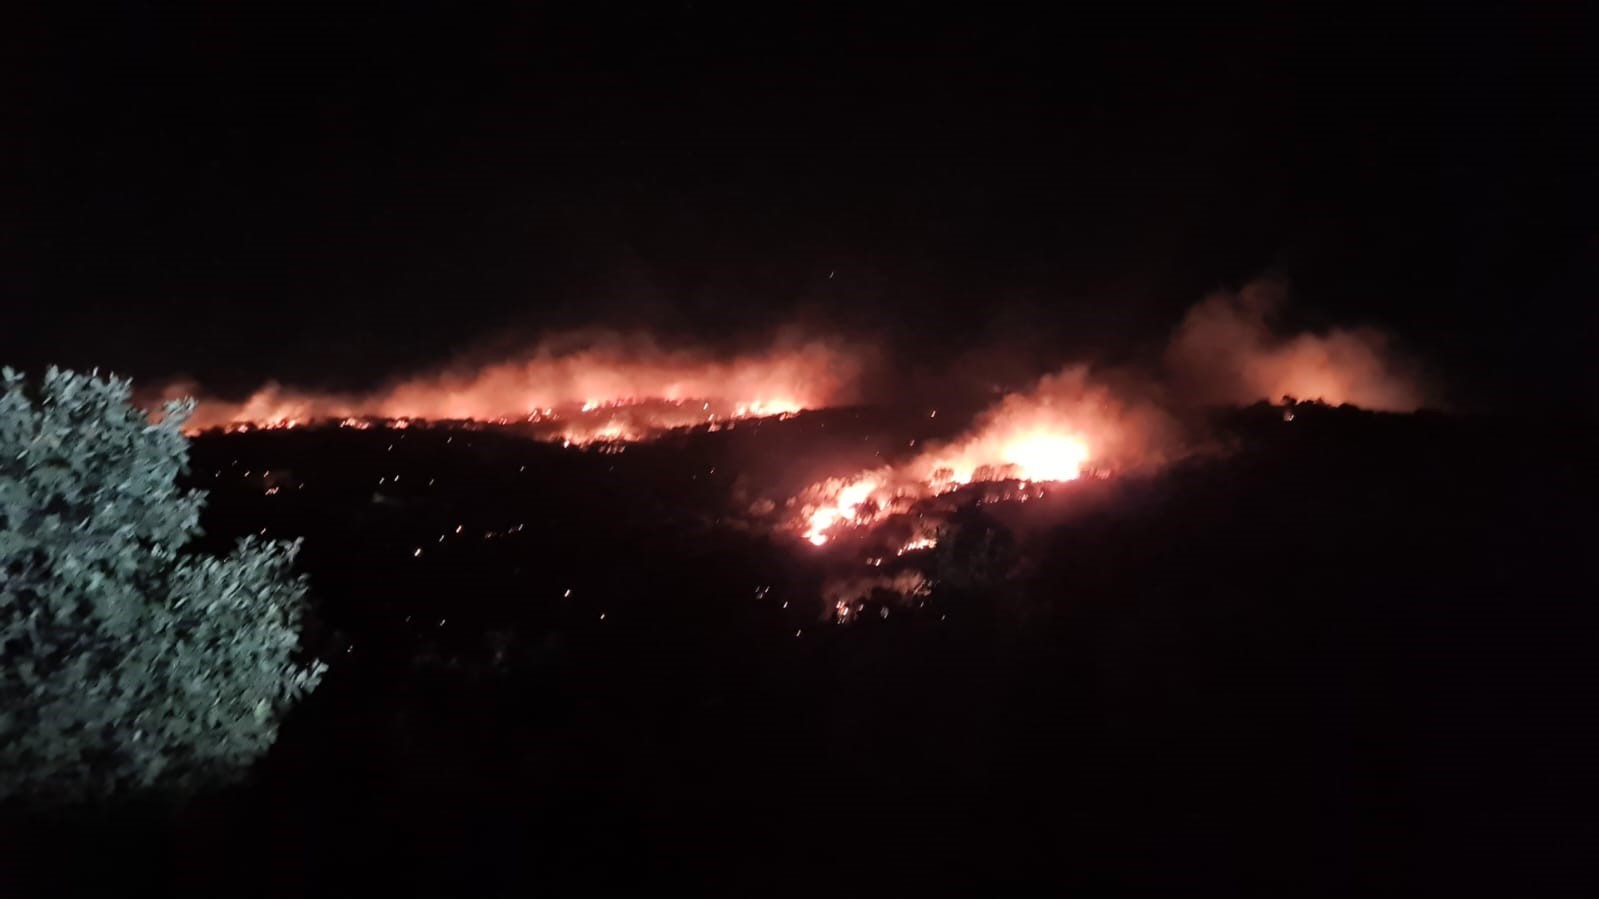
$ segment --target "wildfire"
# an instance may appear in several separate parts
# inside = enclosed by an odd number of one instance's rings
[[[927,431],[900,433],[903,423],[891,422],[889,449],[860,448],[852,434],[848,457],[877,465],[811,484],[784,504],[775,501],[795,484],[784,472],[783,489],[736,486],[735,496],[756,499],[738,525],[774,528],[822,550],[805,554],[823,572],[823,618],[840,622],[888,615],[891,602],[922,606],[931,601],[937,578],[960,570],[963,542],[952,538],[961,507],[1032,502],[1053,494],[1074,505],[1097,491],[1054,486],[1161,465],[1206,443],[1203,433],[1185,437],[1163,409],[1275,399],[1286,394],[1388,410],[1414,409],[1422,397],[1406,363],[1387,351],[1387,339],[1376,331],[1337,329],[1317,334],[1280,335],[1271,328],[1275,296],[1253,286],[1240,293],[1213,296],[1189,312],[1166,349],[1164,373],[1123,370],[1108,375],[1073,365],[1001,398],[954,438],[930,444]],[[354,429],[443,426],[472,430],[492,425],[604,454],[623,453],[632,443],[683,427],[718,432],[746,419],[779,418],[852,401],[863,357],[837,341],[790,342],[732,356],[662,349],[647,338],[614,338],[546,344],[520,359],[402,379],[370,393],[315,393],[269,384],[239,403],[204,398],[189,423],[192,430],[254,431],[325,424]],[[464,534],[459,524],[450,532],[424,536],[428,549],[466,539],[496,540],[520,534],[523,526]],[[914,413],[917,420],[947,424],[950,416],[927,404]],[[388,467],[373,472],[380,494],[402,480]],[[403,547],[422,566],[438,556],[418,544]],[[273,497],[286,488],[263,477],[260,490]],[[805,458],[798,470],[808,480],[818,459]],[[406,476],[407,491],[436,482]],[[785,443],[783,465],[795,461]],[[1294,421],[1292,404],[1281,414]]]
[[[798,509],[795,528],[812,545],[823,546],[847,529],[873,526],[910,509],[922,500],[944,495],[974,483],[1012,481],[1027,485],[1074,481],[1088,474],[1157,461],[1169,430],[1165,415],[1151,404],[1121,401],[1106,387],[1090,380],[1087,368],[1074,367],[1041,380],[1031,391],[1009,395],[982,416],[965,435],[900,463],[814,484],[789,504]],[[936,545],[936,534],[918,534],[897,551],[898,555]],[[1037,496],[1036,491],[1022,491],[1018,497]]]
[[[1320,334],[1278,334],[1271,325],[1283,299],[1274,284],[1250,284],[1239,294],[1216,294],[1189,311],[1167,347],[1166,360],[1171,380],[1158,386],[1145,375],[1117,377],[1118,389],[1090,376],[1086,366],[1073,366],[1039,381],[1031,390],[1011,394],[980,417],[965,435],[899,463],[814,484],[790,502],[791,527],[813,545],[824,546],[850,529],[868,528],[907,512],[921,502],[981,482],[1015,481],[1021,488],[978,502],[1023,501],[1042,495],[1032,486],[1160,464],[1182,449],[1175,423],[1148,397],[1156,394],[1206,402],[1248,403],[1291,395],[1390,411],[1414,410],[1423,400],[1409,362],[1389,351],[1386,335],[1370,329],[1336,329]]]
[[[780,343],[766,351],[723,358],[692,351],[664,350],[644,337],[612,337],[581,343],[546,344],[525,358],[461,371],[452,370],[406,379],[369,394],[311,393],[269,384],[238,404],[203,398],[190,422],[191,430],[289,428],[312,422],[336,422],[346,427],[367,428],[378,422],[394,428],[427,421],[463,421],[532,427],[536,436],[573,444],[638,440],[667,429],[707,425],[719,428],[740,419],[790,415],[847,400],[859,369],[858,354],[838,344],[821,341]]]
[[[820,546],[828,541],[828,530],[841,523],[855,523],[858,519],[860,507],[884,487],[882,480],[875,476],[865,475],[856,480],[845,483],[837,489],[825,504],[818,506],[810,512],[805,536],[812,544]]]

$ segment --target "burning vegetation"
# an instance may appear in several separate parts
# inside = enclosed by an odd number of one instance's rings
[[[805,542],[832,570],[822,589],[831,618],[850,621],[873,593],[919,600],[934,586],[923,564],[949,533],[949,521],[960,509],[998,503],[1010,505],[1060,497],[1068,483],[1160,469],[1206,445],[1188,412],[1197,406],[1274,401],[1291,395],[1332,405],[1353,404],[1377,410],[1413,410],[1421,404],[1420,390],[1380,333],[1363,329],[1281,336],[1272,327],[1281,297],[1267,285],[1250,285],[1238,293],[1216,294],[1188,311],[1166,348],[1163,373],[1138,373],[1073,364],[1003,396],[953,433],[927,409],[922,425],[872,455],[822,465],[813,451],[797,445],[782,456],[790,469],[807,472],[785,486],[741,493],[757,528]],[[782,340],[763,350],[729,356],[665,347],[643,336],[590,335],[547,342],[521,358],[415,376],[365,394],[315,393],[268,385],[239,403],[202,399],[193,427],[235,433],[319,423],[359,429],[437,425],[455,429],[501,428],[536,440],[612,453],[676,430],[721,431],[750,419],[780,419],[859,400],[867,351],[841,340]]]
[[[951,494],[978,483],[1007,483],[1014,499],[1040,498],[1047,485],[1159,467],[1191,452],[1202,435],[1186,432],[1178,423],[1179,406],[1272,402],[1294,397],[1332,405],[1355,405],[1378,411],[1413,411],[1422,404],[1420,387],[1404,362],[1394,356],[1383,333],[1368,329],[1336,329],[1325,334],[1278,335],[1271,326],[1282,296],[1272,285],[1259,283],[1235,293],[1216,294],[1190,310],[1168,343],[1164,378],[1099,372],[1076,364],[1044,377],[1027,390],[1007,394],[960,435],[900,462],[814,483],[788,504],[789,527],[814,545],[823,546],[847,530],[872,527],[916,508],[927,499]],[[918,545],[937,539],[919,533],[910,539]]]
[[[724,358],[698,351],[665,349],[643,336],[570,338],[544,344],[525,357],[466,369],[445,370],[402,380],[370,393],[348,394],[302,391],[270,383],[239,403],[203,397],[190,426],[197,430],[283,428],[333,420],[355,428],[379,422],[402,428],[416,422],[472,422],[528,426],[533,437],[576,444],[640,440],[670,429],[707,425],[718,428],[743,419],[786,415],[849,401],[861,364],[859,352],[843,344],[821,340],[780,342],[767,350]],[[188,391],[173,387],[169,395]]]
[[[1042,486],[1154,464],[1170,455],[1175,426],[1157,406],[1148,402],[1123,400],[1103,383],[1096,383],[1087,367],[1075,366],[1041,379],[1032,389],[1004,397],[996,406],[981,414],[964,435],[925,450],[904,461],[814,484],[790,502],[793,526],[812,544],[822,546],[847,529],[873,526],[893,516],[907,513],[923,500],[953,493],[975,483],[1010,482],[1022,488],[1018,495],[1041,490]],[[907,551],[929,545],[936,539],[925,533],[911,536]]]

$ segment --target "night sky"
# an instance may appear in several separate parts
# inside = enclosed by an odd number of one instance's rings
[[[1291,284],[1298,324],[1380,323],[1446,378],[1454,394],[1498,405],[1594,403],[1589,353],[1599,291],[1594,128],[1599,83],[1588,60],[1599,34],[1575,4],[1507,4],[1499,12],[1467,12],[1460,3],[1387,3],[1371,15],[1283,9],[1182,12],[1117,5],[1118,17],[1035,13],[989,5],[761,3],[521,3],[507,9],[393,2],[365,7],[121,2],[94,16],[47,12],[6,33],[0,161],[0,361],[23,367],[103,365],[150,380],[182,373],[223,391],[274,378],[311,385],[361,386],[477,348],[585,325],[645,329],[698,342],[731,345],[788,322],[874,337],[917,365],[1006,341],[1042,358],[1127,358],[1148,351],[1205,292],[1269,275]]]

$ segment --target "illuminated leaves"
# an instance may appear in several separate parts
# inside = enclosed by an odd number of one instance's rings
[[[174,402],[154,424],[130,404],[129,382],[50,369],[37,391],[6,369],[0,398],[0,660],[0,796],[23,795],[53,800],[77,800],[129,790],[190,787],[236,774],[265,752],[275,737],[277,721],[290,702],[316,685],[323,668],[297,663],[299,618],[305,587],[291,572],[296,545],[250,539],[226,558],[179,554],[196,532],[204,493],[179,489],[175,480],[187,465],[188,445],[181,431],[193,404]]]

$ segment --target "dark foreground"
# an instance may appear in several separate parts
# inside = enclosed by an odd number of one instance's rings
[[[203,438],[195,447],[195,482],[214,491],[207,525],[217,546],[249,530],[304,537],[317,614],[307,640],[334,667],[320,690],[292,714],[252,783],[170,813],[124,808],[51,823],[12,814],[3,837],[6,897],[107,893],[277,895],[338,892],[522,895],[691,888],[690,895],[963,894],[1048,889],[1069,895],[1590,895],[1599,842],[1593,800],[1599,734],[1594,699],[1593,443],[1581,422],[1389,418],[1323,409],[1290,423],[1262,409],[1225,423],[1239,451],[1142,481],[1103,485],[1070,514],[1044,522],[969,515],[963,533],[994,532],[1010,579],[953,560],[955,580],[920,610],[893,606],[846,626],[822,625],[816,599],[821,562],[791,543],[737,526],[729,497],[812,477],[796,460],[863,456],[898,425],[842,414],[678,439],[616,455],[560,449],[493,432],[347,431]]]

